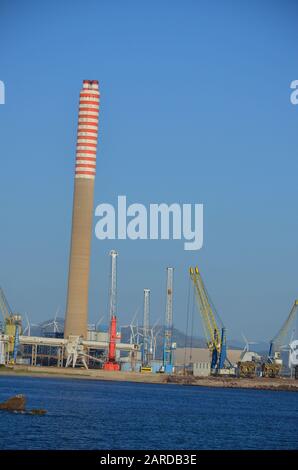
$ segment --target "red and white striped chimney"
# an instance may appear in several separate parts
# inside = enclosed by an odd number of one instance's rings
[[[71,245],[69,269],[67,302],[64,337],[80,336],[87,337],[88,310],[89,273],[93,214],[94,181],[96,170],[96,155],[98,132],[99,98],[99,88],[97,80],[84,80],[82,89],[80,93],[77,139],[75,173],[72,227]]]
[[[83,80],[83,88],[80,93],[79,112],[77,140],[76,165],[75,178],[90,178],[94,179],[96,171],[96,155],[98,131],[98,126],[99,104],[100,96],[99,92],[98,81]]]

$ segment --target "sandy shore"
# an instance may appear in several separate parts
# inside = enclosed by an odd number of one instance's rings
[[[166,383],[167,379],[167,375],[151,373],[142,374],[134,372],[114,371],[107,371],[99,369],[91,369],[87,370],[83,368],[74,368],[42,367],[20,366],[13,366],[8,368],[0,368],[0,377],[3,375],[29,376],[36,377],[49,377],[89,379],[96,380],[128,381],[146,383]]]
[[[144,383],[175,384],[198,386],[205,387],[238,388],[283,391],[298,391],[298,380],[286,378],[277,378],[273,379],[265,378],[255,378],[251,379],[239,378],[208,377],[204,378],[199,378],[175,376],[169,376],[164,374],[127,372],[121,371],[113,372],[101,370],[91,370],[66,368],[48,367],[13,366],[9,368],[0,368],[0,377],[5,375],[10,376],[50,377],[87,379],[90,380],[101,380],[124,381]]]

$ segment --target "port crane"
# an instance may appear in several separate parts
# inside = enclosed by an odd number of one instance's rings
[[[163,356],[163,364],[160,372],[171,373],[173,372],[173,351],[176,344],[172,342],[173,326],[173,276],[174,268],[168,266],[167,271],[167,280],[166,303],[165,330],[164,333]]]
[[[282,366],[281,350],[285,342],[287,336],[296,316],[298,308],[298,299],[296,299],[293,304],[289,314],[285,321],[281,327],[278,332],[270,342],[270,345],[267,360],[262,364],[262,368],[263,376],[271,377],[275,377],[280,373]]]
[[[142,358],[142,364],[140,372],[144,373],[148,372],[152,372],[151,362],[152,356],[152,343],[150,335],[150,289],[144,288],[144,297],[143,320],[143,335]]]
[[[117,259],[118,253],[114,250],[110,250],[111,264],[110,286],[109,303],[109,343],[106,360],[103,366],[103,370],[120,370],[120,366],[116,359],[116,341],[121,338],[117,333],[117,318],[116,314],[117,308]]]
[[[13,314],[5,295],[3,290],[0,286],[0,310],[2,314],[4,321],[4,334],[9,337],[9,341],[6,352],[7,356],[8,362],[16,362],[18,349],[19,345],[19,337],[21,329],[22,324],[22,320],[21,316],[17,314]]]
[[[216,374],[231,373],[232,369],[232,365],[227,357],[226,334],[226,330],[209,297],[198,267],[196,266],[189,269],[191,281],[193,282],[198,308],[201,315],[204,331],[208,348],[211,353],[211,373]]]
[[[103,368],[105,370],[114,371],[118,371],[120,370],[120,366],[118,362],[116,360],[116,341],[122,337],[117,333],[117,319],[115,315],[114,314],[111,318],[110,328],[109,335],[109,341],[108,354],[107,361],[104,363]]]

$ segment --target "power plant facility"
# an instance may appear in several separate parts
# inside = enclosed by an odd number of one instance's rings
[[[54,319],[37,325],[30,324],[29,317],[12,309],[3,289],[0,287],[0,312],[2,319],[0,330],[0,363],[1,367],[36,366],[46,366],[56,368],[100,369],[111,375],[120,372],[130,372],[144,374],[161,374],[172,377],[198,376],[219,376],[252,378],[257,377],[271,378],[285,375],[298,377],[298,340],[294,336],[294,324],[297,319],[298,300],[294,301],[289,314],[278,332],[270,342],[269,348],[265,351],[251,351],[249,341],[244,337],[245,347],[229,347],[229,331],[214,306],[198,265],[184,271],[189,283],[189,291],[201,322],[204,339],[197,338],[195,343],[193,330],[189,333],[190,300],[186,312],[180,312],[181,318],[185,317],[188,326],[184,335],[175,328],[175,313],[177,309],[174,296],[177,282],[176,271],[172,266],[164,268],[164,284],[161,289],[164,301],[159,313],[161,317],[155,324],[151,317],[151,300],[154,307],[155,291],[148,285],[137,294],[140,304],[129,325],[122,325],[122,312],[118,310],[118,262],[121,268],[121,253],[113,249],[108,253],[110,262],[108,304],[104,314],[96,324],[90,326],[88,305],[92,232],[94,208],[94,190],[96,171],[100,100],[99,84],[97,80],[84,80],[79,98],[72,218],[65,319],[59,319],[57,310]]]

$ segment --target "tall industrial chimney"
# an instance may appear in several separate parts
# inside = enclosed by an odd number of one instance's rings
[[[69,269],[67,303],[64,335],[65,339],[71,335],[87,337],[88,310],[88,298],[90,255],[92,228],[94,188],[94,184],[96,169],[96,156],[98,129],[99,99],[99,88],[97,80],[84,80],[82,89],[80,93],[77,139],[75,173],[71,244]]]

